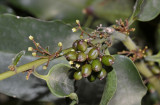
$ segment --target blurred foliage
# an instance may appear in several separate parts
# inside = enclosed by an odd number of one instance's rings
[[[26,48],[31,45],[27,38],[28,35],[32,34],[36,36],[37,35],[36,39],[38,39],[43,45],[47,45],[52,46],[51,51],[55,50],[58,41],[69,40],[65,42],[71,42],[77,38],[75,34],[70,32],[71,26],[62,25],[65,23],[57,22],[59,21],[51,23],[47,22],[43,22],[42,20],[49,21],[56,20],[54,19],[62,20],[67,23],[74,24],[75,20],[78,19],[81,21],[82,25],[95,29],[96,25],[102,24],[106,26],[113,24],[115,24],[115,20],[122,18],[123,20],[127,18],[131,15],[134,4],[136,0],[66,0],[8,0],[0,0],[0,14],[13,14],[17,15],[21,17],[34,17],[29,19],[30,21],[20,18],[21,22],[18,22],[16,17],[9,18],[1,15],[0,24],[1,24],[0,29],[0,36],[1,40],[0,44],[7,43],[7,45],[0,46],[0,52],[2,60],[6,59],[6,64],[1,62],[2,67],[9,65],[14,53],[18,52]],[[133,26],[137,28],[136,32],[132,34],[134,39],[138,45],[143,46],[148,45],[152,49],[155,54],[160,50],[160,15],[153,20],[148,22],[136,22]],[[85,83],[85,86],[80,88],[78,92],[82,94],[83,97],[80,97],[80,101],[85,103],[85,98],[89,97],[88,101],[89,100],[93,102],[96,105],[95,98],[99,101],[103,90],[100,88],[104,88],[104,82],[99,81],[94,84],[89,84],[85,81],[79,82],[78,86]],[[2,103],[0,102],[1,105],[54,105],[53,103],[43,102],[27,102],[14,98],[9,97],[8,101]],[[142,105],[158,105],[159,101],[160,101],[156,92],[152,92],[148,91],[147,95],[143,99]],[[93,90],[82,90],[88,87],[96,87],[99,92],[93,92]],[[80,92],[83,91],[85,92],[90,91],[86,94],[91,94],[98,95],[92,98],[85,94]],[[29,82],[38,83],[43,82],[36,79],[31,80],[27,81]],[[155,11],[149,10],[143,14],[154,13],[158,10],[154,7]],[[27,62],[34,60],[27,56],[23,59]],[[117,47],[120,52],[124,48],[122,44],[120,48],[119,45],[115,47]],[[63,102],[67,100],[58,100],[57,103]],[[45,88],[46,84],[44,82],[44,86],[40,86],[39,88]],[[56,38],[56,42],[53,42],[53,40],[46,40]],[[41,20],[42,22],[32,19],[37,18]],[[17,40],[20,39],[21,41],[17,46]],[[72,43],[65,43],[66,47]],[[59,33],[62,29],[65,33]],[[59,34],[63,35],[63,40],[59,35]],[[1,31],[5,29],[3,28],[8,29],[4,32]],[[9,21],[6,25],[4,21]],[[5,51],[9,52],[6,56]],[[10,46],[11,43],[11,47],[6,48],[6,46]],[[11,27],[13,23],[15,27]],[[40,29],[43,27],[45,31]],[[19,82],[20,81],[15,81],[12,83]],[[96,84],[97,83],[101,86],[97,86]],[[156,5],[160,5],[157,2]],[[53,36],[47,36],[51,34]],[[14,36],[16,34],[18,38]],[[70,36],[67,40],[67,38],[70,34]],[[12,47],[13,44],[16,47]],[[9,42],[12,40],[12,43]],[[8,68],[4,68],[4,70]],[[7,39],[10,38],[10,40]],[[12,84],[9,85],[12,86]]]

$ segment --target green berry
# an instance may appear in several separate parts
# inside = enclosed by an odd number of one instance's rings
[[[88,58],[91,60],[96,59],[98,56],[99,52],[96,48],[92,48],[89,52],[88,54]]]
[[[92,74],[92,76],[91,74],[88,78],[87,76],[88,81],[92,82],[96,80],[96,76]]]
[[[110,55],[104,55],[102,58],[102,63],[107,66],[112,66],[110,65],[114,64],[114,58]]]
[[[83,62],[87,59],[87,55],[83,52],[79,52],[77,56],[77,61],[79,62]]]
[[[98,77],[100,80],[104,79],[107,75],[107,73],[105,69],[103,67],[99,73],[98,72]]]
[[[87,48],[88,47],[87,42],[86,42],[83,40],[79,40],[77,44],[77,49],[80,51],[85,52]]]
[[[100,71],[102,69],[102,65],[100,61],[98,59],[94,59],[96,60],[93,60],[91,64],[92,66],[92,70],[96,72]]]
[[[77,50],[77,44],[79,40],[77,40],[72,44],[72,48],[76,50]]]
[[[67,53],[66,56],[67,59],[72,61],[76,61],[77,57],[77,53],[75,51],[71,51]]]
[[[83,65],[81,69],[82,75],[84,77],[89,77],[87,76],[91,75],[92,69],[91,70],[91,65],[90,64],[87,64]]]
[[[81,71],[76,71],[73,76],[75,80],[79,80],[82,79],[82,75]]]

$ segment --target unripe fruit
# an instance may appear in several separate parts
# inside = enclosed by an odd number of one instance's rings
[[[82,75],[84,77],[89,77],[87,76],[91,75],[92,69],[91,70],[91,65],[90,64],[87,64],[83,65],[81,69]]]
[[[83,40],[79,40],[77,44],[77,49],[80,51],[85,52],[87,48],[88,47],[87,42],[86,42]]]
[[[79,52],[77,56],[77,61],[79,62],[83,62],[87,59],[87,55],[83,52]]]
[[[96,80],[96,76],[92,74],[92,76],[91,74],[88,78],[87,76],[88,81],[92,82]]]
[[[98,77],[100,80],[104,79],[107,75],[107,73],[105,69],[103,67],[99,73],[98,72]]]
[[[77,57],[77,53],[75,51],[71,51],[67,53],[66,56],[67,59],[72,61],[76,61]]]
[[[96,48],[92,48],[89,52],[88,54],[88,58],[91,60],[96,59],[98,56],[99,52]]]
[[[82,75],[81,71],[76,71],[73,76],[75,80],[79,80],[82,79]]]
[[[96,60],[93,60],[91,64],[92,66],[92,70],[96,72],[100,71],[102,69],[102,65],[100,61],[98,59],[94,59]]]
[[[77,44],[79,40],[77,40],[72,44],[72,48],[76,50],[77,50]]]
[[[110,65],[114,64],[114,58],[110,55],[104,55],[102,58],[102,63],[107,66],[112,66]]]

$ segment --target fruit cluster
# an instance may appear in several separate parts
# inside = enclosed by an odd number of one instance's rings
[[[95,47],[96,46],[91,46],[89,42],[83,39],[79,39],[81,40],[77,40],[73,43],[72,48],[75,49],[71,51],[66,54],[65,56],[68,61],[70,61],[71,66],[76,69],[76,70],[73,76],[75,80],[79,80],[83,78],[81,77],[87,77],[90,82],[93,82],[96,78],[97,77],[101,80],[107,76],[107,72],[106,71],[103,67],[104,66],[111,66],[114,62],[114,58],[112,56],[108,55],[106,55],[100,54],[100,52],[99,48]],[[87,50],[90,46],[91,49],[89,51]]]

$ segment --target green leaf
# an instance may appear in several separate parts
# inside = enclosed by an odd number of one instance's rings
[[[141,10],[143,2],[145,1],[143,0],[137,0],[133,8],[133,12],[129,20],[129,21],[130,26],[137,18]]]
[[[60,21],[51,21],[49,22],[43,21],[28,17],[22,18],[24,17],[19,17],[12,15],[0,15],[0,40],[1,38],[0,45],[0,57],[1,55],[0,64],[0,73],[4,72],[8,70],[8,66],[12,63],[12,59],[18,51],[27,50],[29,46],[34,46],[32,42],[28,38],[29,34],[30,35],[34,36],[35,41],[39,42],[43,48],[44,47],[49,46],[50,48],[50,52],[54,52],[58,50],[59,48],[57,45],[58,42],[63,42],[63,49],[67,48],[71,46],[73,41],[79,38],[80,33],[77,32],[75,33],[72,32],[72,27]],[[31,75],[28,81],[25,78],[27,74],[28,73],[23,73],[22,75],[21,73],[9,78],[4,80],[0,81],[0,93],[1,93],[14,97],[29,101],[32,100],[50,101],[59,102],[57,98],[51,94],[47,86],[46,85],[45,81],[38,79],[35,77]],[[26,55],[22,57],[22,58],[17,66],[19,66],[38,59],[27,55],[31,55],[31,53],[26,51]],[[54,60],[54,64],[63,63],[64,63],[65,59],[61,58]],[[47,74],[48,72],[49,71],[41,70],[42,66],[36,70],[41,74]],[[61,101],[64,102],[64,100]]]
[[[83,17],[82,10],[84,8],[85,4],[85,0],[77,0],[79,1],[71,0],[40,0],[32,0],[28,1],[24,0],[8,0],[8,2],[20,9],[27,11],[37,17],[43,19],[63,19],[63,21],[68,22],[75,22],[76,19],[82,20]]]
[[[160,7],[159,4],[160,6],[160,1],[158,0],[137,0],[134,7],[133,12],[129,20],[129,24],[132,24],[135,20],[144,21],[149,21],[153,19],[159,15],[160,11]]]
[[[142,9],[138,17],[138,20],[143,21],[149,21],[153,19],[159,15],[160,11],[160,0],[145,0],[143,4],[142,5]]]
[[[0,31],[0,39],[4,39],[0,41],[0,51],[14,53],[16,53],[22,50],[27,50],[29,46],[34,46],[32,42],[28,39],[29,35],[32,35],[34,37],[35,41],[40,43],[42,47],[44,47],[49,46],[50,50],[50,52],[54,52],[58,50],[59,48],[57,44],[59,42],[63,42],[63,48],[66,48],[71,47],[73,41],[79,38],[80,33],[77,32],[75,33],[72,32],[72,27],[69,25],[67,25],[61,21],[50,21],[50,22],[39,20],[33,18],[27,17],[22,17],[11,15],[0,15],[0,24],[1,22]],[[27,51],[26,54],[29,54]]]
[[[16,66],[20,60],[23,55],[25,55],[25,51],[23,51],[25,50],[21,51],[17,54],[16,55],[13,59],[12,62],[13,65]]]
[[[117,87],[116,92],[113,97],[112,96],[115,89],[110,87],[111,89],[104,93],[103,97],[105,96],[107,97],[107,92],[110,93],[110,92],[112,93],[111,96],[108,96],[113,98],[109,101],[110,98],[106,99],[105,100],[106,101],[99,105],[141,105],[141,101],[143,97],[146,93],[147,90],[142,82],[142,80],[138,71],[137,70],[137,69],[131,60],[127,57],[119,55],[116,55],[115,58],[115,63],[113,65],[113,69],[112,73],[113,77],[115,75],[113,71],[117,72],[116,73],[117,81]],[[101,98],[103,99],[105,98]],[[109,84],[108,85],[109,87]],[[101,101],[102,102],[103,100]]]
[[[71,66],[68,64],[58,64],[54,66],[49,70],[49,72],[47,76],[47,84],[49,88],[52,93],[53,94],[58,97],[67,97],[72,93],[74,92],[74,79],[70,79],[69,76],[70,78],[70,74],[69,70],[71,69]]]
[[[101,105],[107,105],[107,104],[111,99],[114,95],[116,91],[117,87],[117,78],[115,70],[112,70],[112,71],[108,73],[106,84],[104,88],[104,90],[100,104]]]

